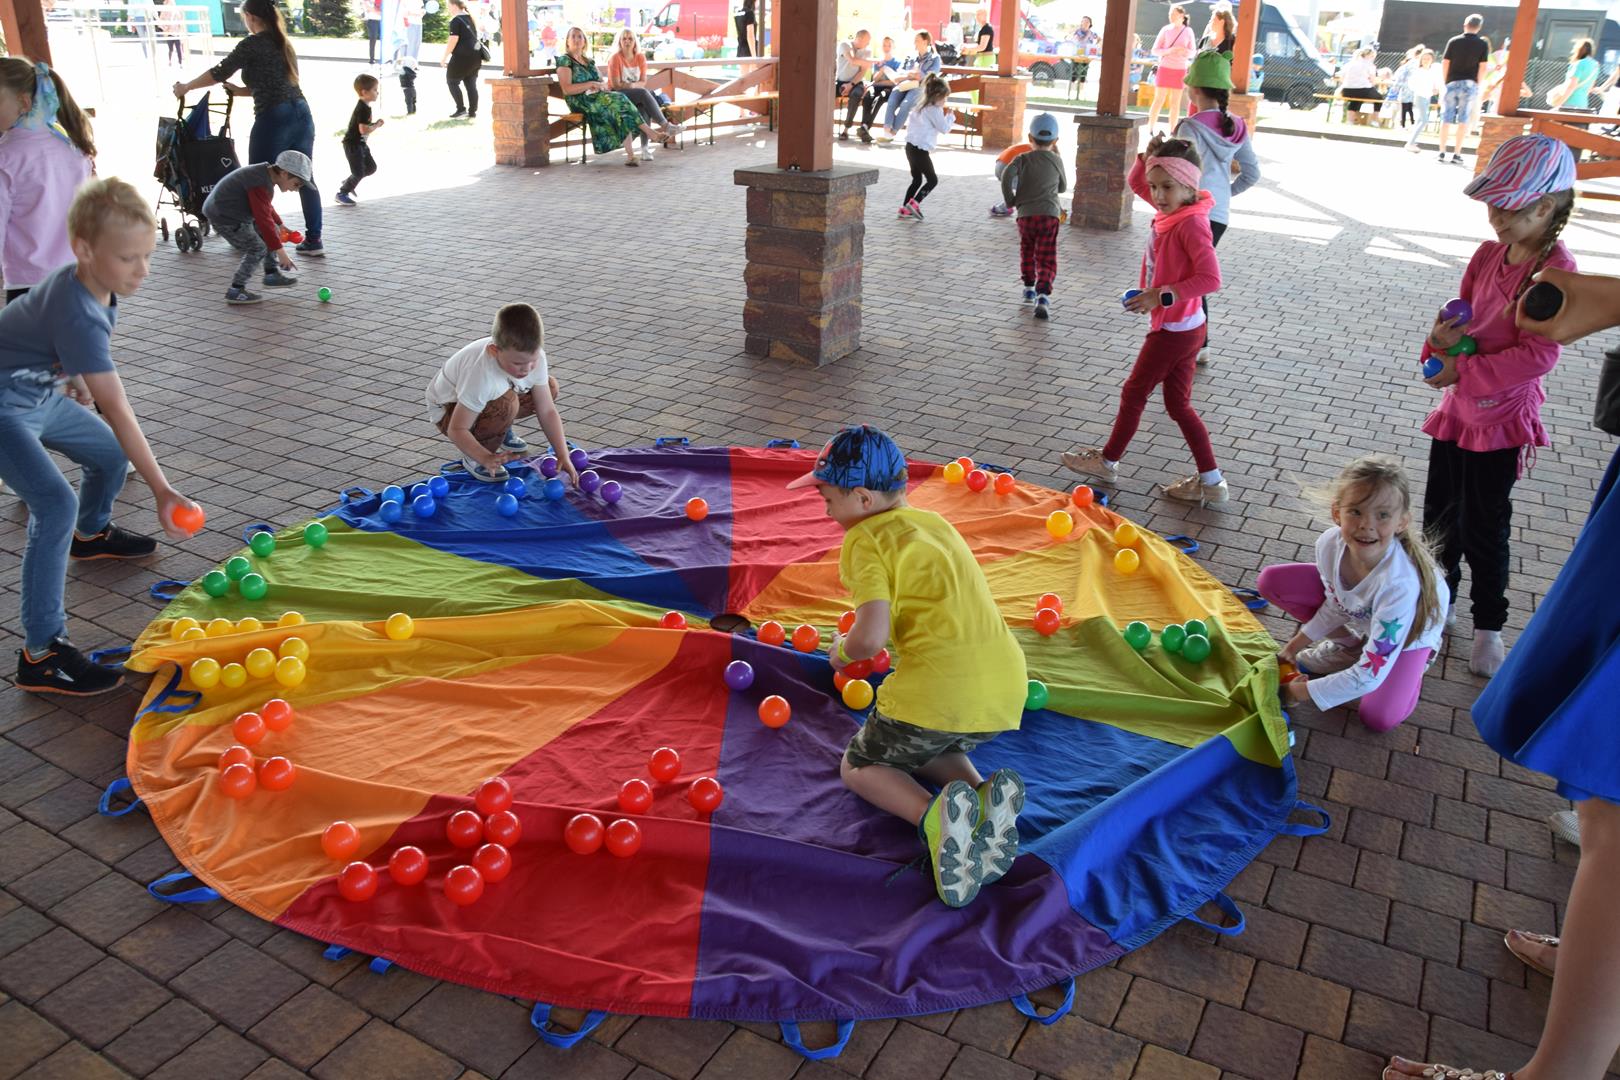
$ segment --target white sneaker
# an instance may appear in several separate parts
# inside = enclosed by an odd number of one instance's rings
[[[1494,676],[1505,661],[1505,648],[1500,631],[1490,631],[1476,629],[1469,664],[1469,670],[1476,675],[1488,678]]]
[[[1118,464],[1110,464],[1104,459],[1101,448],[1094,447],[1062,453],[1063,464],[1073,472],[1099,478],[1111,483],[1118,482]]]
[[[1198,474],[1194,473],[1180,480],[1164,486],[1162,490],[1167,497],[1180,501],[1197,504],[1201,507],[1224,503],[1229,500],[1229,487],[1224,477],[1218,484],[1204,484]]]
[[[1295,659],[1295,667],[1311,676],[1324,676],[1348,669],[1357,663],[1361,654],[1359,644],[1353,647],[1346,643],[1330,637],[1317,642],[1297,653]]]
[[[1580,847],[1580,835],[1578,819],[1575,810],[1565,810],[1552,813],[1546,820],[1554,836],[1559,839],[1576,847]]]
[[[1206,367],[1209,363],[1209,350],[1206,348],[1201,348],[1198,353],[1195,362],[1197,367]]]

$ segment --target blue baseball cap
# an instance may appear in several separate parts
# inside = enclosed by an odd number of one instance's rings
[[[1059,123],[1051,113],[1042,113],[1033,120],[1030,127],[1030,133],[1033,139],[1043,142],[1054,142],[1058,140],[1060,133]]]
[[[878,492],[904,490],[908,479],[908,466],[904,455],[890,436],[869,424],[847,427],[831,439],[818,455],[814,469],[790,482],[786,488],[795,489],[823,483],[842,488],[863,488]]]

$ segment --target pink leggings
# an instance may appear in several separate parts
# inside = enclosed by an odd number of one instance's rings
[[[1359,716],[1364,725],[1374,731],[1389,731],[1410,716],[1418,700],[1421,684],[1432,650],[1425,648],[1412,648],[1402,652],[1382,683],[1359,701]],[[1265,567],[1258,577],[1257,588],[1263,597],[1303,623],[1314,617],[1326,598],[1320,575],[1315,564],[1293,563]]]

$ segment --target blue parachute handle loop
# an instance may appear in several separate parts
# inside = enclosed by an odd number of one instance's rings
[[[1182,534],[1163,536],[1164,541],[1176,547],[1184,554],[1190,556],[1196,554],[1202,547],[1197,540]]]
[[[1010,999],[1011,1003],[1018,1012],[1046,1026],[1050,1026],[1068,1014],[1074,1005],[1076,994],[1076,980],[1072,975],[1064,980],[1064,999],[1051,1013],[1044,1015],[1038,1013],[1036,1006],[1031,1002],[1027,994],[1019,994]]]
[[[789,438],[773,438],[765,444],[765,449],[801,449],[801,445],[798,440]]]
[[[1103,507],[1109,507],[1113,501],[1107,493],[1093,487],[1093,494],[1094,504]]]
[[[174,904],[205,903],[220,899],[220,894],[212,888],[205,885],[172,893],[160,891],[162,887],[188,879],[195,879],[195,875],[184,869],[160,877],[148,885],[148,891],[154,898]]]
[[[690,447],[690,438],[683,436],[660,436],[655,439],[654,448],[662,448],[667,446]]]
[[[1254,589],[1245,587],[1241,587],[1230,590],[1250,611],[1262,611],[1269,607],[1269,602]]]
[[[352,503],[372,500],[377,497],[370,489],[362,486],[356,486],[341,490],[340,496],[344,505]]]
[[[273,526],[267,523],[259,522],[249,524],[244,527],[242,531],[242,539],[244,544],[249,544],[254,533],[262,531],[269,533],[273,536],[275,531]]]
[[[147,713],[180,713],[188,711],[201,700],[201,691],[177,689],[182,675],[180,666],[176,663],[167,683],[153,699],[151,703],[138,711],[132,722],[137,722]]]
[[[1214,895],[1211,899],[1227,916],[1235,920],[1233,924],[1227,925],[1212,923],[1192,914],[1185,917],[1187,921],[1224,936],[1238,936],[1246,930],[1246,916],[1236,903],[1224,892]]]
[[[348,947],[336,944],[330,944],[324,949],[322,954],[324,959],[331,962],[340,961],[352,952]]]
[[[167,602],[172,601],[192,582],[179,580],[165,579],[155,583],[150,587],[149,592],[152,598]]]
[[[563,1032],[552,1029],[550,1025],[551,1004],[537,1002],[531,1013],[530,1022],[542,1039],[550,1045],[563,1049],[570,1048],[585,1038],[601,1024],[608,1014],[604,1011],[589,1011],[575,1032]]]
[[[794,1050],[808,1060],[819,1061],[838,1056],[846,1047],[853,1033],[855,1020],[838,1020],[836,1024],[836,1038],[834,1042],[824,1047],[811,1050],[804,1045],[798,1023],[794,1021],[781,1021],[779,1025],[785,1045]]]
[[[974,467],[993,473],[1006,473],[1011,471],[1008,467],[985,461],[977,461]]]
[[[368,967],[370,971],[376,974],[385,974],[393,965],[393,961],[387,959],[383,957],[374,957],[368,962]]]
[[[126,777],[119,777],[107,785],[98,802],[98,813],[103,816],[112,817],[122,817],[142,806],[142,800],[134,796],[127,805],[115,810],[111,807],[114,798],[126,791],[132,791],[131,781]]]
[[[124,668],[124,661],[128,659],[132,651],[131,647],[126,645],[90,651],[87,658],[93,663],[120,669]]]
[[[1294,810],[1314,813],[1320,816],[1322,820],[1320,825],[1302,823],[1286,822],[1278,828],[1279,833],[1287,835],[1306,837],[1324,834],[1331,828],[1331,817],[1328,812],[1321,808],[1303,801],[1296,801]]]

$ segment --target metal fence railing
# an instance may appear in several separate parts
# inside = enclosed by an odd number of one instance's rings
[[[1566,80],[1569,64],[1565,59],[1530,59],[1522,87],[1529,93],[1521,99],[1524,106],[1538,108],[1550,108],[1546,98],[1547,92],[1563,84]],[[1405,60],[1405,51],[1379,51],[1375,62],[1380,69],[1388,68],[1391,72],[1398,71]],[[1601,71],[1596,85],[1601,85],[1612,71],[1612,67]],[[1341,67],[1348,57],[1340,57],[1336,61]],[[1596,98],[1594,94],[1592,107],[1596,108]]]
[[[87,3],[58,3],[47,9],[47,31],[55,67],[61,70],[81,102],[89,105],[128,95],[132,90],[165,87],[189,64],[195,68],[194,54],[213,52],[211,16],[208,8],[131,1],[120,7],[100,7]]]

